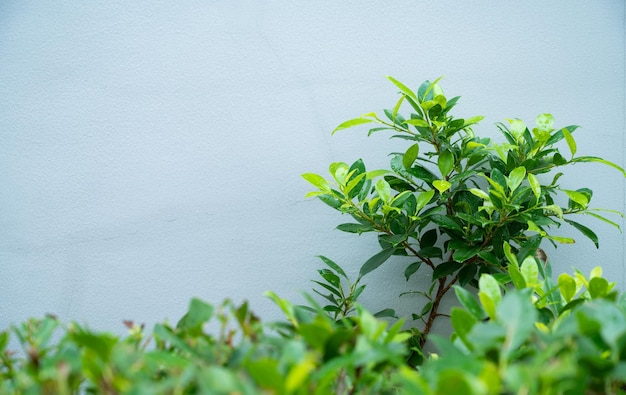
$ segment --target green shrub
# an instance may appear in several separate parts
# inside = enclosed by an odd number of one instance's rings
[[[417,370],[406,365],[411,333],[401,331],[402,320],[390,326],[357,305],[353,316],[336,321],[312,301],[308,309],[301,308],[273,294],[268,294],[284,312],[286,320],[265,325],[249,309],[247,303],[237,306],[228,301],[216,308],[197,299],[191,301],[188,312],[175,326],[165,323],[157,324],[149,334],[140,326],[128,322],[129,334],[123,337],[91,330],[75,324],[66,325],[51,317],[26,322],[0,334],[0,393],[5,394],[313,394],[477,394],[622,394],[626,384],[626,299],[595,268],[590,276],[561,274],[555,284],[548,269],[529,256],[518,266],[515,261],[509,263],[507,273],[513,280],[508,286],[490,274],[480,276],[478,300],[463,287],[454,287],[461,306],[452,309],[451,318],[454,333],[450,339],[432,336],[440,354],[429,356]],[[7,348],[10,333],[15,335],[22,347],[21,353],[12,353]]]
[[[332,133],[356,126],[376,124],[368,133],[392,132],[392,137],[408,141],[404,153],[391,153],[390,169],[369,171],[360,159],[351,164],[336,162],[329,165],[330,179],[314,173],[303,174],[304,178],[318,189],[306,195],[315,197],[354,220],[340,225],[336,229],[357,234],[376,233],[381,250],[362,264],[357,282],[395,255],[414,258],[405,271],[406,281],[425,268],[433,278],[430,287],[414,291],[424,298],[411,318],[424,322],[419,329],[419,345],[423,346],[436,318],[444,315],[439,309],[442,298],[456,285],[476,287],[484,273],[502,277],[507,265],[507,254],[518,254],[522,258],[544,254],[539,245],[545,238],[552,243],[574,243],[573,239],[553,234],[552,229],[568,223],[599,247],[598,236],[590,229],[572,218],[578,215],[589,215],[619,228],[616,223],[599,214],[600,210],[590,207],[592,192],[589,188],[563,189],[557,184],[562,172],[547,176],[550,171],[585,162],[598,162],[615,168],[626,175],[621,167],[598,157],[576,156],[577,146],[572,134],[579,126],[555,128],[552,114],[541,114],[535,119],[536,127],[530,128],[521,120],[515,118],[497,126],[507,142],[498,144],[477,136],[472,129],[483,117],[460,119],[449,114],[460,97],[446,98],[438,82],[423,82],[415,92],[394,78],[388,77],[400,92],[400,98],[392,110],[384,110],[386,120],[374,113],[368,113],[339,125]],[[345,311],[362,290],[362,286],[345,297],[338,293],[336,263],[321,273],[325,281],[323,287],[332,293],[321,292],[330,303],[326,308],[335,313]],[[557,145],[564,140],[570,153],[562,153]],[[400,114],[403,107],[408,107],[409,115]]]

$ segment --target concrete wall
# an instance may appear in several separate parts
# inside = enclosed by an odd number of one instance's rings
[[[367,139],[365,130],[350,130],[331,138],[330,132],[338,123],[363,113],[393,106],[397,90],[383,77],[390,74],[412,86],[444,74],[443,87],[449,95],[463,95],[455,113],[459,116],[486,115],[477,132],[499,139],[494,122],[518,116],[531,124],[538,113],[552,112],[559,125],[579,124],[584,127],[575,133],[581,155],[598,155],[624,166],[625,98],[624,2],[620,0],[586,1],[467,2],[359,1],[162,1],[140,2],[59,0],[55,2],[3,1],[0,11],[0,327],[49,312],[99,328],[122,330],[121,320],[130,318],[146,323],[180,317],[192,295],[216,302],[226,297],[251,300],[255,311],[270,319],[281,315],[262,294],[267,289],[300,301],[300,291],[308,291],[320,265],[315,255],[324,254],[355,272],[377,248],[371,237],[343,234],[332,229],[346,219],[317,201],[303,199],[310,188],[299,176],[305,172],[325,172],[329,162],[364,159],[371,169],[387,164],[386,154],[402,144],[380,135]],[[579,242],[550,254],[557,272],[576,266],[586,271],[599,264],[623,288],[625,284],[624,236],[606,224],[583,218],[602,237],[600,250],[574,231],[564,228],[560,234],[577,236]],[[562,181],[563,187],[591,186],[596,206],[625,211],[624,180],[618,172],[599,165],[580,164]],[[403,265],[391,263],[371,274],[363,302],[373,309],[399,304],[405,314],[421,307],[419,299],[397,295],[416,286],[403,281]]]

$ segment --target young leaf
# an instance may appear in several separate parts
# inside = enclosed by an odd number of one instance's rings
[[[573,158],[577,150],[576,142],[575,141],[571,134],[567,129],[568,128],[564,128],[562,129],[563,135],[567,143],[571,153],[572,157]]]
[[[558,278],[558,284],[560,292],[563,297],[568,304],[576,294],[576,282],[573,277],[566,273],[561,273]]]
[[[527,285],[531,287],[538,282],[539,272],[536,259],[531,256],[525,258],[520,267],[521,272]]]
[[[434,187],[441,193],[445,192],[446,191],[451,187],[451,183],[445,180],[437,180],[433,181],[433,187]]]
[[[303,178],[321,190],[325,191],[326,192],[330,192],[331,189],[327,181],[321,176],[317,174],[311,173],[305,173],[301,175]]]
[[[578,204],[584,208],[582,209],[587,208],[587,207],[589,203],[589,197],[582,193],[577,191],[567,190],[562,190],[572,201]]]
[[[415,100],[417,100],[417,98],[416,94],[403,84],[397,80],[390,76],[386,77],[397,87],[398,87],[403,94]]]
[[[391,197],[391,189],[389,183],[383,179],[380,179],[376,182],[375,187],[376,191],[383,202],[387,203],[390,201]]]
[[[335,128],[332,132],[331,134],[334,135],[337,131],[349,128],[355,126],[373,122],[375,120],[359,117],[361,118],[358,118],[352,119],[342,123]]]
[[[500,288],[499,284],[495,278],[491,275],[483,273],[479,280],[479,288],[482,293],[484,293],[497,305],[500,301],[502,297]]]
[[[419,194],[416,199],[416,213],[418,212],[428,204],[433,197],[435,193],[435,190],[430,190]]]
[[[530,173],[528,173],[527,177],[532,191],[536,198],[539,198],[541,193],[541,186],[538,180],[534,174]]]
[[[526,175],[526,170],[524,166],[520,166],[511,171],[509,175],[506,180],[508,186],[511,194],[516,190],[524,179]]]

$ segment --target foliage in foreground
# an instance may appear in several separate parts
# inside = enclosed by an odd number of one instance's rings
[[[489,273],[479,278],[478,300],[462,287],[454,288],[461,305],[450,312],[454,331],[451,340],[434,337],[440,353],[428,357],[418,370],[407,365],[410,333],[401,331],[402,321],[390,326],[358,306],[354,316],[336,321],[316,305],[306,310],[268,293],[287,317],[283,323],[262,324],[246,305],[236,306],[227,301],[216,308],[197,299],[191,301],[187,314],[175,326],[158,323],[148,337],[141,326],[129,324],[129,334],[123,337],[95,332],[76,324],[64,325],[55,318],[33,319],[0,334],[0,394],[144,394],[148,393],[171,394],[399,394],[606,394],[625,393],[626,377],[626,299],[595,269],[588,278],[579,273],[560,275],[556,284],[551,280],[549,270],[532,258],[526,258],[519,266],[512,255],[507,272],[515,287],[509,289]],[[16,335],[23,349],[17,354],[6,349],[10,333]]]

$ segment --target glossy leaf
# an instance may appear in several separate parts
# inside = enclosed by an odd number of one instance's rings
[[[445,192],[446,191],[451,188],[451,183],[445,180],[437,180],[433,181],[433,187],[434,187],[441,193]]]
[[[445,150],[439,155],[437,164],[441,173],[444,177],[450,173],[454,166],[455,159],[453,154],[449,150]]]
[[[414,144],[407,149],[403,156],[402,161],[403,165],[405,169],[410,169],[415,161],[419,153],[419,146],[418,144]]]
[[[526,175],[526,169],[523,167],[518,167],[512,170],[507,178],[507,185],[509,188],[510,193],[514,192],[519,186],[524,179]]]

